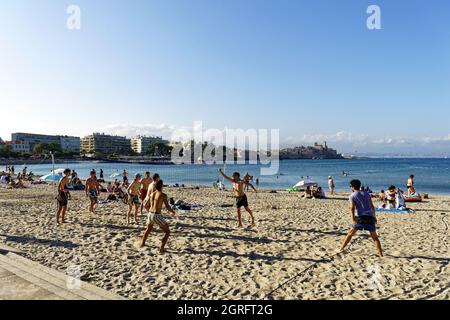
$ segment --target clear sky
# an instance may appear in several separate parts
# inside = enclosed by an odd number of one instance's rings
[[[10,133],[19,131],[56,134],[86,135],[96,130],[121,134],[150,133],[168,135],[172,127],[191,126],[196,119],[213,128],[280,128],[282,144],[300,144],[325,139],[345,152],[392,152],[396,150],[433,152],[450,151],[450,0],[346,0],[149,0],[118,1],[110,0],[0,0],[0,102],[1,118],[0,137],[10,140]],[[66,28],[67,8],[71,3],[81,7],[81,30],[71,31]],[[382,30],[368,30],[366,9],[371,3],[381,7]]]

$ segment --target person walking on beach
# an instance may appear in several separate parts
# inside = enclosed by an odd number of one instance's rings
[[[238,222],[238,228],[242,228],[241,209],[243,206],[249,214],[251,218],[251,226],[254,227],[255,225],[254,217],[252,211],[249,207],[247,197],[244,191],[244,186],[245,188],[246,182],[240,179],[240,175],[238,172],[234,172],[232,178],[227,176],[220,168],[219,171],[224,178],[232,182],[233,186],[233,190],[235,194],[236,198],[236,202]]]
[[[144,177],[141,181],[140,194],[141,205],[140,206],[140,213],[142,216],[143,212],[145,199],[146,199],[149,187],[153,180],[152,179],[150,176],[150,172],[146,171],[148,172],[145,172]]]
[[[60,179],[60,180],[57,187],[57,191],[58,193],[56,197],[58,204],[58,208],[56,216],[57,220],[57,224],[62,224],[66,223],[65,216],[67,210],[68,202],[68,196],[67,185],[69,184],[71,171],[70,169],[65,169],[63,174],[65,175]],[[60,221],[61,218],[61,223]]]
[[[90,177],[86,180],[85,191],[86,196],[89,200],[88,212],[90,213],[94,213],[94,208],[98,201],[98,197],[100,193],[99,186],[96,175],[96,171],[93,169],[90,173]]]
[[[329,190],[331,195],[334,195],[334,190],[335,186],[333,177],[331,176],[329,176],[328,181]]]
[[[245,183],[245,190],[248,191],[250,186],[254,191],[256,193],[258,192],[251,182],[253,179],[253,177],[248,174],[250,173],[246,172],[243,179]]]
[[[150,210],[150,204],[151,206],[150,200],[151,194],[156,191],[156,184],[161,180],[159,175],[158,173],[154,173],[152,177],[152,182],[149,184],[147,194],[144,201],[144,207],[147,212]]]
[[[352,193],[349,199],[351,204],[350,207],[351,217],[353,225],[352,228],[347,235],[339,251],[343,252],[354,235],[359,231],[369,231],[378,251],[378,256],[383,257],[383,254],[380,241],[377,234],[376,229],[377,220],[375,214],[375,208],[369,194],[365,191],[361,190],[361,182],[358,180],[353,180],[350,182]]]
[[[163,191],[163,181],[159,179],[155,186],[155,192],[151,193],[149,201],[150,203],[150,211],[148,214],[147,224],[147,228],[145,232],[142,240],[141,247],[144,247],[147,239],[150,233],[152,232],[154,224],[156,224],[163,230],[164,234],[161,245],[160,251],[161,255],[165,253],[165,246],[167,242],[170,235],[170,231],[168,223],[166,222],[161,213],[163,205],[164,204],[165,208],[175,216],[175,211],[171,207],[168,201],[168,197]]]
[[[104,182],[104,174],[103,169],[100,169],[99,177],[101,181],[102,179]]]
[[[140,174],[136,174],[134,179],[127,189],[129,207],[127,215],[127,223],[130,224],[130,220],[131,212],[134,206],[135,210],[134,219],[135,224],[138,224],[138,214],[140,202],[139,200],[140,198],[141,176]]]
[[[408,179],[407,184],[408,196],[410,196],[416,194],[416,192],[414,186],[414,175],[410,175]]]

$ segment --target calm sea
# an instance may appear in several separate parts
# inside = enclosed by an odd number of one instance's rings
[[[260,176],[260,165],[227,165],[225,169],[228,174],[234,171],[244,172],[248,171],[251,175],[258,176],[260,181],[260,188],[269,189],[285,189],[291,187],[303,178],[309,177],[326,188],[328,175],[334,176],[337,191],[348,191],[349,180],[357,178],[361,180],[365,186],[369,186],[374,191],[385,189],[391,184],[405,188],[407,179],[410,174],[415,174],[416,189],[420,192],[424,192],[432,194],[450,194],[450,159],[437,159],[388,158],[384,159],[344,160],[306,160],[280,161],[280,175],[268,176]],[[67,168],[75,169],[81,178],[86,178],[90,169],[104,170],[106,178],[125,169],[132,175],[149,171],[153,173],[158,172],[167,184],[210,185],[219,178],[217,168],[224,166],[214,165],[148,165],[83,162],[59,164],[55,168]],[[29,165],[28,168],[36,174],[46,174],[50,172],[51,165],[43,164],[41,165]],[[349,176],[343,176],[342,171],[348,172]],[[16,166],[17,171],[23,166]]]

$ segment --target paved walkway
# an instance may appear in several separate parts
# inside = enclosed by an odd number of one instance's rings
[[[46,267],[27,259],[23,258],[17,250],[4,246],[0,244],[0,300],[103,300],[123,300],[123,298],[98,287],[89,284],[72,278],[60,272]]]

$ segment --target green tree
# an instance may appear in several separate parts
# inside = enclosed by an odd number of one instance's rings
[[[151,144],[150,143],[147,154],[151,155],[152,156],[169,156],[173,148],[172,147],[160,142],[155,143]]]

